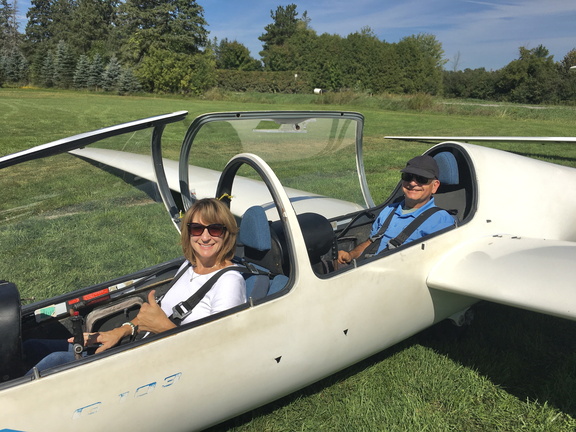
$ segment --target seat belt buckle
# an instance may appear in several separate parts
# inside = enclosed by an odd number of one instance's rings
[[[187,309],[184,305],[184,302],[180,302],[172,308],[172,316],[177,319],[182,320],[184,320],[187,316],[191,314],[192,311]]]
[[[389,240],[387,244],[388,249],[394,249],[401,245],[401,243],[397,240],[394,238],[390,240]]]

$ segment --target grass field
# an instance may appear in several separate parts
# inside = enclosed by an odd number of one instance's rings
[[[470,327],[460,332],[442,323],[310,387],[218,426],[213,431],[490,431],[576,431],[576,323],[484,302],[476,308],[476,319]],[[234,95],[222,100],[199,100],[157,97],[119,97],[99,94],[32,90],[0,89],[0,156],[78,133],[126,121],[179,110],[189,110],[188,125],[196,115],[207,112],[284,109],[316,110],[323,109],[358,111],[365,115],[366,166],[373,189],[376,200],[383,199],[389,186],[379,175],[380,165],[400,165],[408,156],[424,152],[430,145],[416,142],[403,143],[384,140],[383,135],[477,135],[576,136],[576,112],[573,108],[555,107],[536,109],[513,106],[448,105],[436,100],[425,109],[410,110],[410,103],[373,99],[322,99],[306,96]],[[493,146],[555,163],[576,167],[576,147],[572,144],[526,144],[494,143]],[[186,125],[167,128],[166,138],[176,146],[181,141]],[[2,279],[20,264],[3,257],[0,267]],[[504,179],[503,184],[530,188],[529,179]],[[161,236],[150,240],[147,255],[168,239]],[[55,221],[54,231],[45,233],[45,248],[60,230]],[[101,230],[101,220],[89,222]],[[70,271],[64,264],[57,272]],[[158,258],[152,255],[145,258],[151,261]]]

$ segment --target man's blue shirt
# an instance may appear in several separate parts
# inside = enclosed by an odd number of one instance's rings
[[[376,235],[390,213],[394,211],[395,213],[381,240],[377,253],[378,254],[387,247],[388,241],[396,237],[418,216],[429,208],[435,207],[433,196],[428,203],[415,211],[406,214],[402,214],[403,201],[388,206],[383,209],[373,224],[370,236]],[[455,219],[447,211],[438,211],[426,219],[407,239],[404,244],[414,241],[424,236],[428,235],[455,224]]]

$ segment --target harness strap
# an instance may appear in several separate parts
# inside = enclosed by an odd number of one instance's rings
[[[439,211],[444,210],[438,207],[433,207],[423,212],[404,228],[400,234],[394,238],[388,241],[387,249],[392,249],[398,247],[404,243],[417,228],[431,216]],[[395,213],[395,209],[392,210],[379,230],[376,235],[370,237],[370,240],[378,245],[391,222],[392,219]],[[374,246],[370,248],[374,250]],[[375,250],[378,250],[377,246]]]
[[[233,265],[220,270],[204,283],[202,287],[186,300],[175,305],[172,309],[172,314],[168,317],[174,324],[179,325],[187,316],[191,314],[193,309],[210,290],[221,276],[228,271],[237,271],[241,273],[247,273],[259,275],[268,275],[271,273],[262,271],[253,266],[239,266]],[[171,286],[172,286],[188,267],[188,266],[173,279]]]
[[[370,237],[370,241],[373,243],[379,240],[383,237],[385,232],[388,228],[395,213],[395,209],[393,207],[382,225],[378,231],[375,235]]]
[[[416,218],[396,237],[388,242],[388,247],[393,248],[397,247],[403,244],[418,227],[423,223],[431,216],[439,211],[444,210],[438,207],[437,207],[433,207],[428,209],[422,213]]]

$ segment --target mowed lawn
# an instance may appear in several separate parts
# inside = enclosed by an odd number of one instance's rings
[[[442,323],[331,377],[282,399],[215,427],[214,431],[559,431],[576,431],[576,323],[489,303],[480,303],[475,311],[475,320],[469,328],[461,331]],[[392,152],[398,160],[422,152],[432,145],[419,142],[397,142],[383,139],[384,135],[502,135],[525,136],[576,136],[576,111],[571,107],[537,109],[509,106],[469,105],[469,109],[451,108],[438,101],[436,107],[425,111],[386,110],[369,100],[351,105],[318,104],[318,98],[310,97],[246,98],[242,100],[209,100],[160,97],[121,97],[101,94],[34,90],[0,89],[0,156],[75,134],[135,119],[181,110],[191,112],[186,124],[167,128],[166,139],[177,143],[182,140],[186,127],[196,115],[215,111],[282,110],[316,110],[321,109],[359,111],[366,116],[364,141],[370,169],[377,171],[378,163]],[[555,163],[576,167],[576,145],[563,143],[493,143],[492,146]],[[507,178],[503,172],[501,183],[513,193],[516,188],[530,188],[530,178]],[[374,197],[383,199],[389,191],[383,190]],[[372,190],[386,189],[385,185],[375,184]],[[573,189],[576,185],[557,185]]]

